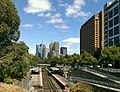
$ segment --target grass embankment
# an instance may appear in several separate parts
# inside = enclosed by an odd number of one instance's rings
[[[20,88],[19,86],[11,84],[0,83],[0,92],[29,92],[23,88]]]

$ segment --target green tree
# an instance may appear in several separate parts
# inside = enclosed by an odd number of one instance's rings
[[[0,76],[0,80],[3,80],[8,77],[13,78],[24,77],[22,76],[26,75],[26,73],[28,70],[28,66],[29,62],[27,60],[26,54],[28,54],[28,48],[25,44],[24,42],[19,42],[21,43],[12,44],[10,48],[11,48],[11,53],[2,58],[2,62],[0,62],[0,67],[1,65],[0,70],[1,68]]]
[[[33,66],[37,66],[37,64],[41,62],[41,59],[37,56],[31,55],[33,54],[28,54],[29,62],[30,67],[32,65]]]
[[[98,47],[95,51],[93,56],[98,60],[100,59],[101,55],[101,49],[99,48]]]
[[[120,60],[120,47],[114,47],[112,48],[107,48],[102,50],[102,55],[100,63],[105,64],[107,64],[112,63],[114,66],[115,62],[116,62]]]
[[[1,49],[0,54],[0,81],[4,81],[5,82],[10,83],[12,78],[17,78],[15,79],[21,78],[26,75],[26,74],[28,70],[30,65],[36,65],[40,60],[39,58],[35,56],[28,53],[28,49],[29,49],[27,45],[23,42],[16,43],[19,38],[20,34],[19,27],[20,23],[20,19],[18,13],[14,4],[12,1],[13,0],[0,0],[0,51]]]
[[[3,49],[4,46],[8,46],[9,45],[12,43],[17,42],[17,41],[19,38],[20,34],[19,27],[20,23],[20,19],[18,15],[18,13],[14,4],[12,1],[13,0],[0,0],[0,49]]]
[[[97,59],[92,55],[85,51],[84,52],[82,55],[81,53],[80,60],[81,65],[92,64],[97,63]]]

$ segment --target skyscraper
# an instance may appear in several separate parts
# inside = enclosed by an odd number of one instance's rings
[[[42,61],[43,59],[43,62],[46,57],[46,47],[43,43],[42,54]]]
[[[49,51],[52,57],[53,56],[59,56],[59,42],[53,42],[55,43],[51,42],[49,46]]]
[[[92,16],[87,22],[83,24],[80,30],[80,52],[83,53],[81,52],[86,51],[92,54],[94,53],[94,51],[98,48],[102,48],[100,49],[104,48],[104,11],[101,11],[101,12]]]
[[[54,43],[52,41],[49,46],[49,51],[52,56],[53,56],[52,53],[53,53],[53,49]]]
[[[39,56],[40,51],[39,50],[39,45],[36,45],[36,56]]]
[[[60,50],[60,54],[64,56],[67,55],[67,47],[61,47]]]
[[[47,59],[49,50],[47,47],[46,50],[45,56]]]
[[[53,49],[56,54],[56,56],[59,56],[59,42],[54,42],[54,44]]]
[[[105,40],[104,43],[105,45],[103,46],[108,47],[112,47],[120,43],[120,2],[116,0],[113,2],[107,2],[104,6],[104,17],[105,17],[104,21],[104,25],[105,27],[104,31],[105,37],[104,35]]]
[[[42,42],[40,45],[36,45],[36,56],[39,56],[44,62],[44,59],[47,57],[46,52],[47,54],[46,47]]]

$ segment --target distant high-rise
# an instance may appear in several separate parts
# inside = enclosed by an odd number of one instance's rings
[[[83,53],[81,52],[86,51],[92,54],[94,53],[94,51],[98,48],[102,48],[100,49],[104,48],[104,11],[101,11],[101,12],[92,16],[87,22],[83,24],[80,30],[80,52]]]
[[[39,50],[39,45],[36,45],[36,56],[39,56],[40,51]]]
[[[42,55],[42,59],[43,61],[46,57],[46,47],[43,43]]]
[[[39,52],[40,50],[39,54],[40,52],[40,57],[43,58],[43,46],[44,46],[42,42],[39,46]]]
[[[52,41],[49,46],[49,51],[52,56],[53,50],[54,43]]]
[[[61,47],[60,50],[60,54],[64,56],[67,55],[67,47]]]
[[[51,42],[49,46],[49,51],[52,57],[53,56],[59,56],[59,42],[53,42],[55,43]]]
[[[104,18],[105,16],[104,21],[104,27],[105,25],[104,31],[104,35],[105,33],[104,38],[105,38],[104,41],[105,39],[104,44],[105,48],[110,47],[116,46],[116,45],[120,43],[120,2],[116,0],[113,2],[107,2],[104,6]]]
[[[55,51],[57,57],[58,55],[59,57],[59,42],[54,42],[53,50]]]
[[[36,45],[36,56],[39,56],[44,62],[44,59],[47,57],[46,52],[47,54],[46,47],[42,42],[40,45]]]
[[[49,50],[47,47],[46,50],[45,56],[47,59]]]

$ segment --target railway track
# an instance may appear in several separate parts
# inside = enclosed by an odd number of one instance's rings
[[[48,74],[49,73],[45,70],[43,70],[43,86],[44,92],[60,92],[56,87],[55,85]]]

